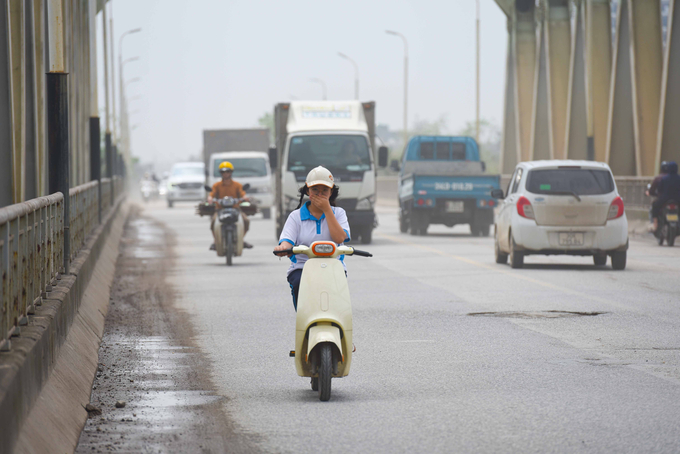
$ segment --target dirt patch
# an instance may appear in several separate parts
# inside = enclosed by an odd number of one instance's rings
[[[521,319],[542,319],[565,318],[588,316],[595,316],[604,314],[606,312],[586,312],[564,311],[550,310],[548,311],[536,311],[518,312],[514,311],[488,312],[482,312],[468,313],[467,316],[480,317],[518,318]]]
[[[172,267],[174,240],[170,231],[161,224],[145,217],[135,207],[126,225],[117,265],[110,305],[99,355],[99,363],[88,410],[89,419],[81,435],[76,452],[257,452],[255,436],[241,433],[224,412],[225,398],[217,394],[210,380],[210,364],[194,342],[192,328],[185,314],[173,307],[173,291],[166,278]]]

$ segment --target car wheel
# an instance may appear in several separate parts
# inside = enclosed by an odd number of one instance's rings
[[[605,254],[594,254],[593,257],[594,265],[597,266],[602,266],[606,265],[607,259],[607,255]]]
[[[495,238],[495,259],[496,263],[501,264],[506,264],[508,260],[508,254],[505,253],[501,251],[499,243],[497,238]]]
[[[617,251],[611,254],[611,262],[613,270],[621,270],[625,269],[626,265],[627,253],[626,251]]]
[[[524,254],[520,251],[517,248],[514,238],[511,237],[511,248],[509,256],[510,262],[511,267],[516,269],[517,268],[522,268],[524,264]]]

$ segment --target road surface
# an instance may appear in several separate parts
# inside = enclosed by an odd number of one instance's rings
[[[293,349],[295,315],[285,274],[289,261],[276,259],[270,252],[275,244],[273,221],[253,217],[248,240],[255,245],[229,267],[208,248],[211,241],[207,218],[196,217],[193,204],[177,204],[173,210],[158,202],[146,205],[144,215],[165,225],[175,236],[174,259],[167,278],[175,293],[175,305],[191,323],[196,345],[208,359],[214,392],[223,397],[222,409],[236,432],[254,442],[253,449],[271,452],[678,452],[680,441],[680,248],[658,247],[649,239],[631,240],[627,270],[593,267],[591,258],[530,256],[520,271],[493,262],[493,238],[471,238],[464,227],[431,226],[428,237],[409,236],[398,232],[395,206],[379,208],[380,224],[372,244],[360,247],[374,253],[374,258],[346,258],[353,307],[355,352],[350,376],[333,380],[332,401],[321,404],[305,378],[298,377],[288,351]]]

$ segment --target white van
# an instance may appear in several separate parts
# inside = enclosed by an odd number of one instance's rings
[[[268,154],[264,152],[252,151],[235,151],[229,152],[213,153],[210,157],[208,170],[208,184],[211,186],[222,179],[218,168],[221,162],[228,161],[234,166],[233,179],[243,185],[250,184],[250,189],[247,190],[248,195],[258,207],[266,220],[271,217],[271,209],[274,200],[272,188],[272,177]]]

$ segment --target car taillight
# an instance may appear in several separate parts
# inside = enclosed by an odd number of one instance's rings
[[[670,203],[672,204],[668,204],[667,207],[669,210],[673,210],[673,211],[677,210],[678,206],[676,204]]]
[[[525,196],[521,196],[518,201],[516,207],[517,205],[517,210],[519,215],[526,218],[531,219],[535,219],[533,208],[529,200]]]
[[[622,198],[618,195],[612,202],[609,209],[608,216],[608,220],[612,220],[621,217],[624,213],[624,204]]]

